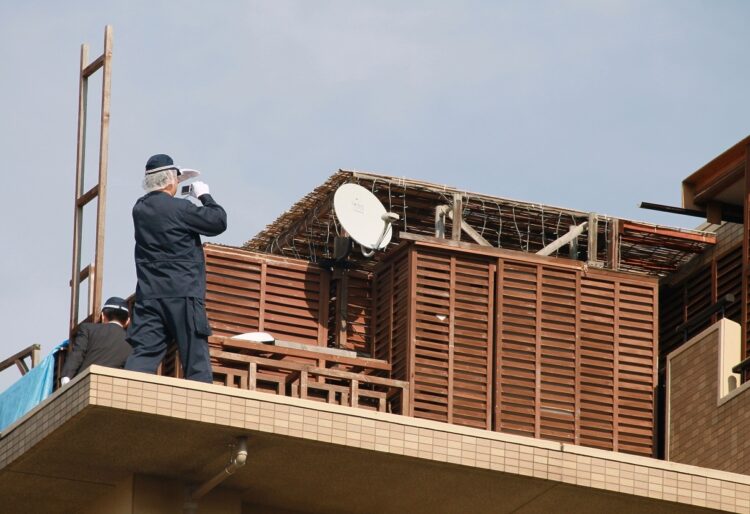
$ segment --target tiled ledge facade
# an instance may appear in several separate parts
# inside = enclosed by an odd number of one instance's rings
[[[101,377],[87,373],[80,376],[65,389],[55,393],[0,433],[0,471],[50,434],[83,409],[91,404],[91,379]]]
[[[750,512],[750,477],[653,459],[463,427],[430,421],[254,392],[98,367],[93,367],[0,435],[0,470],[68,419],[88,405],[107,407],[239,428],[497,471],[621,493],[735,512]]]

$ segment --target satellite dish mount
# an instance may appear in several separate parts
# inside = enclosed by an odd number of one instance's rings
[[[335,215],[343,230],[343,236],[336,238],[334,248],[333,271],[331,289],[336,291],[335,317],[336,321],[335,346],[339,348],[346,348],[349,310],[348,299],[348,270],[351,266],[348,260],[354,241],[359,245],[362,255],[366,258],[372,258],[376,252],[386,248],[392,239],[393,225],[399,218],[397,214],[388,212],[374,194],[358,184],[348,183],[339,187],[334,194],[333,204]]]

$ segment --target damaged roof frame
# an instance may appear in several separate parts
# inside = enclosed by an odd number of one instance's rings
[[[315,263],[333,256],[335,236],[342,232],[332,208],[333,193],[344,183],[358,183],[374,193],[388,209],[402,216],[390,246],[399,244],[399,231],[434,236],[439,208],[460,202],[464,241],[476,240],[475,234],[492,246],[535,254],[557,239],[566,235],[572,227],[588,222],[597,235],[592,242],[587,230],[578,237],[579,248],[589,248],[589,252],[579,252],[589,261],[602,267],[635,273],[663,276],[675,270],[716,242],[714,233],[663,226],[615,218],[608,216],[535,203],[525,202],[461,190],[453,187],[409,179],[352,170],[339,170],[242,246],[250,250],[307,259]],[[359,263],[366,269],[374,267],[376,259]],[[558,250],[552,255],[568,257],[569,251]],[[446,217],[445,224],[452,229],[452,217]]]

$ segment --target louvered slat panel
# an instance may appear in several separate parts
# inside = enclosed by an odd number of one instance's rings
[[[322,271],[309,263],[292,259],[282,259],[237,249],[207,245],[204,249],[206,258],[207,280],[206,308],[212,329],[216,335],[232,335],[250,331],[267,331],[278,339],[313,344],[325,339],[321,333],[326,327],[321,326],[319,312],[321,308],[327,309],[327,298],[321,303],[321,292],[328,289],[322,286]]]
[[[426,248],[415,244],[381,265],[375,276],[384,283],[374,286],[377,326],[385,316],[395,320],[396,311],[414,316],[389,328],[385,333],[378,328],[375,353],[385,355],[380,339],[389,337],[395,372],[397,359],[411,363],[404,378],[411,381],[413,414],[419,417],[481,427],[485,421],[499,431],[653,456],[653,440],[655,335],[658,325],[655,315],[656,281],[648,278],[632,279],[623,274],[579,268],[562,261],[510,254],[488,256],[455,248]],[[492,419],[482,420],[481,413],[489,398],[493,398]],[[410,277],[413,288],[395,286],[400,277]],[[492,264],[496,264],[495,281],[492,285]],[[494,366],[483,372],[488,358]],[[396,350],[396,341],[404,341],[404,347]],[[402,295],[396,309],[398,290]]]
[[[271,333],[278,339],[300,342],[310,344],[316,344],[318,333],[318,312],[320,308],[319,292],[321,288],[321,271],[309,265],[303,269],[295,269],[288,266],[282,266],[269,261],[266,265],[265,283],[266,287],[263,317],[264,321],[263,330]],[[295,299],[304,299],[304,308],[283,308]]]
[[[409,328],[409,253],[403,250],[393,254],[388,261],[381,264],[376,271],[373,286],[374,305],[376,321],[376,327],[373,352],[375,357],[381,359],[389,361],[391,365],[390,378],[401,380],[408,380]]]
[[[414,416],[449,421],[448,411],[450,351],[449,344],[450,326],[451,268],[450,257],[418,252],[416,264],[415,311],[416,317],[413,321],[417,326],[415,339],[413,343],[414,361],[413,365],[414,375]]]
[[[536,264],[516,262],[506,259],[499,260],[498,298],[499,324],[496,345],[496,392],[495,426],[498,431],[530,436],[534,436],[536,432],[536,340],[538,283],[537,276],[538,268]]]
[[[491,382],[491,337],[493,329],[495,263],[487,260],[479,261],[456,255],[453,259],[453,292],[454,296],[453,315],[453,355],[452,370],[453,374],[452,423],[491,429],[491,411],[489,386]]]
[[[212,331],[217,335],[234,335],[245,332],[259,330],[260,310],[261,271],[262,265],[260,260],[244,259],[224,252],[218,253],[206,246],[206,280],[207,284],[206,301],[206,308]]]
[[[654,304],[655,286],[643,284],[619,282],[618,336],[617,347],[618,358],[617,403],[618,407],[617,428],[617,450],[646,455],[653,455],[654,416],[655,410],[653,389],[647,387],[654,382],[654,367],[657,349],[654,344],[653,335],[657,326],[657,315]]]
[[[613,283],[585,276],[581,278],[580,305],[580,395],[580,444],[614,450],[615,365],[614,345],[615,341],[615,290]]]
[[[576,303],[577,287],[575,271],[544,266],[541,271],[542,280],[540,341],[541,345],[541,354],[538,358],[540,365],[540,392],[539,433],[542,438],[571,442],[575,442],[576,376]]]

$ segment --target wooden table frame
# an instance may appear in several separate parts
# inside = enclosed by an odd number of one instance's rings
[[[325,393],[328,403],[337,403],[337,399],[343,404],[354,407],[360,407],[360,398],[375,399],[379,411],[386,412],[389,406],[400,395],[399,406],[402,414],[408,414],[409,398],[409,386],[408,382],[323,367],[286,360],[275,359],[214,349],[209,353],[223,364],[241,364],[247,367],[247,382],[244,381],[245,370],[236,370],[241,377],[242,387],[251,390],[257,390],[258,381],[269,381],[277,384],[277,394],[295,396],[305,399],[314,398],[310,394],[311,390]],[[260,344],[266,352],[275,348],[271,346]],[[337,359],[352,359],[350,358],[326,354],[326,357],[333,357]]]

